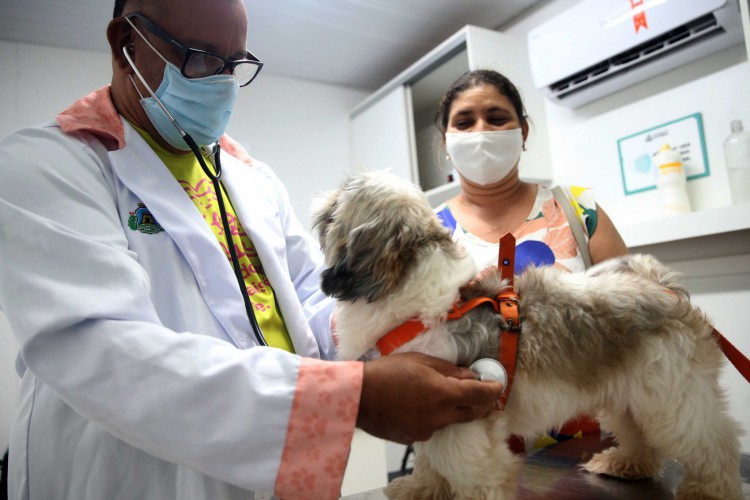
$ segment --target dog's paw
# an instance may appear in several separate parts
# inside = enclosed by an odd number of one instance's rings
[[[636,457],[622,453],[617,447],[612,447],[600,453],[595,454],[589,461],[580,467],[590,472],[631,480],[657,477],[661,471],[662,465],[651,457],[643,456]]]
[[[453,495],[444,480],[432,481],[425,481],[418,475],[411,474],[397,478],[387,485],[384,491],[386,497],[390,500],[453,500]]]

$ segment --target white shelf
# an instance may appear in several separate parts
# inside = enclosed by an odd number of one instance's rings
[[[750,201],[737,204],[693,212],[617,228],[631,252],[651,253],[667,262],[684,260],[709,258],[750,253]]]
[[[750,201],[739,204],[677,215],[665,218],[618,228],[626,244],[630,248],[688,239],[750,229]]]

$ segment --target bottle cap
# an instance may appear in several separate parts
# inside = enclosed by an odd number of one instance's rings
[[[732,120],[731,123],[731,130],[733,133],[737,132],[741,132],[743,129],[743,124],[741,120]]]
[[[657,167],[659,172],[663,173],[672,171],[679,172],[682,170],[682,161],[681,154],[677,151],[671,148],[669,144],[664,144],[659,151],[655,159]]]

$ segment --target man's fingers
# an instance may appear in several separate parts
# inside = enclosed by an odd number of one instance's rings
[[[445,383],[453,385],[451,393],[455,399],[453,402],[446,401],[442,404],[451,404],[456,407],[463,406],[472,407],[492,405],[500,399],[503,391],[503,385],[499,382],[471,380],[449,380]]]
[[[419,354],[421,362],[444,376],[464,380],[477,380],[477,375],[467,367],[459,367],[452,363],[443,360],[418,353],[409,353],[413,355]]]
[[[418,353],[401,353],[365,363],[362,392],[357,423],[360,428],[376,436],[402,443],[427,440],[435,431],[453,423],[466,422],[486,415],[495,408],[502,392],[502,385],[497,382],[481,382],[476,380],[472,372],[465,368],[459,368],[448,362]]]

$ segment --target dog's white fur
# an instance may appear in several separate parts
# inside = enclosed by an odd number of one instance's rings
[[[477,421],[449,426],[416,445],[415,473],[393,481],[386,490],[391,499],[514,499],[520,461],[504,444],[509,433],[532,437],[583,412],[598,413],[602,426],[613,433],[618,446],[597,454],[582,467],[591,472],[632,479],[658,476],[666,457],[682,462],[686,473],[677,493],[679,498],[742,499],[739,465],[738,425],[730,419],[718,377],[723,358],[706,317],[691,304],[676,275],[650,256],[636,255],[603,263],[582,274],[563,273],[552,267],[530,268],[516,278],[522,320],[516,376],[506,408]],[[483,270],[479,278],[471,257],[454,244],[417,187],[384,172],[361,172],[350,176],[340,189],[330,194],[316,210],[314,223],[329,267],[323,274],[323,291],[338,298],[336,320],[340,358],[357,359],[366,354],[385,333],[408,319],[418,318],[431,328],[396,351],[419,351],[466,366],[476,359],[497,354],[499,329],[506,326],[490,307],[478,308],[460,320],[446,321],[446,312],[460,295],[465,299],[480,295],[494,296],[506,286],[495,269]]]

